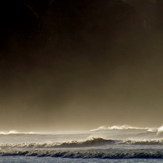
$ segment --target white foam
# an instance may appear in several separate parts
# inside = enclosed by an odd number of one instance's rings
[[[157,129],[157,133],[158,135],[162,133],[163,133],[163,126],[162,126]]]
[[[29,132],[20,132],[15,130],[12,130],[8,131],[0,131],[0,135],[4,135],[17,134],[38,134],[35,132],[31,132],[33,131]]]
[[[144,130],[153,131],[154,128],[144,127],[138,127],[127,125],[119,125],[121,126],[117,125],[113,125],[115,126],[108,126],[110,127],[102,126],[101,126],[96,129],[89,130],[91,131],[95,131],[110,130]]]

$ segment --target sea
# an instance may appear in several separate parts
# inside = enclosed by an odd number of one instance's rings
[[[103,126],[89,131],[67,132],[20,132],[16,131],[4,132],[0,132],[0,163],[148,163],[163,163],[163,127],[156,128],[142,127],[135,127],[124,125],[122,126],[113,126],[109,127]]]

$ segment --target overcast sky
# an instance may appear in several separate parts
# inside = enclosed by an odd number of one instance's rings
[[[82,130],[95,128],[102,125],[121,125],[125,124],[137,126],[158,126],[162,125],[163,103],[163,39],[163,2],[159,0],[131,0],[44,0],[26,0],[9,0],[4,2],[0,2],[0,108],[0,130],[14,130],[32,131]]]

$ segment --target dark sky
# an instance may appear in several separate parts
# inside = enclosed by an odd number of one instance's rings
[[[64,130],[76,130],[91,129],[103,125],[121,125],[125,124],[139,126],[158,126],[162,125],[163,103],[163,28],[163,4],[162,0],[58,0],[7,0],[0,2],[0,130],[9,130],[13,129],[26,131],[31,130],[49,131]]]

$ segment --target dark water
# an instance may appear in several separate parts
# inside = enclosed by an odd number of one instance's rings
[[[162,159],[77,159],[61,158],[42,157],[30,157],[18,156],[12,157],[14,156],[10,156],[8,157],[0,157],[0,163],[162,163],[163,161]]]

